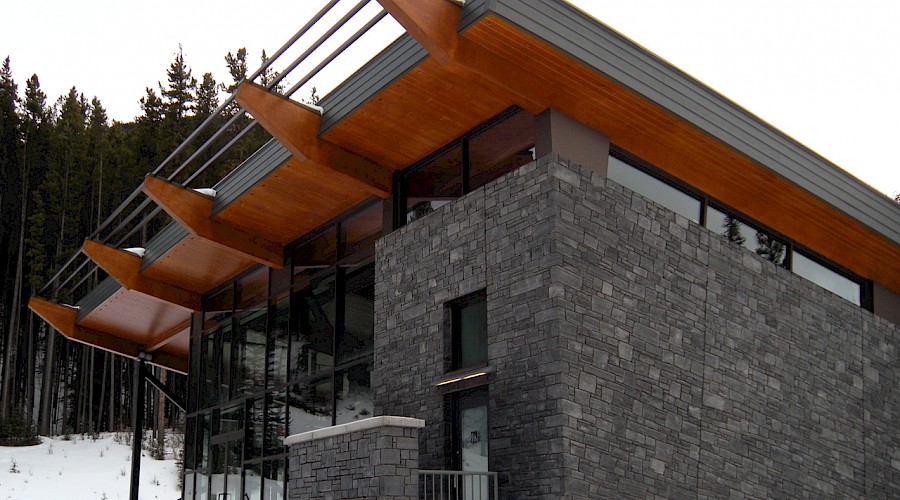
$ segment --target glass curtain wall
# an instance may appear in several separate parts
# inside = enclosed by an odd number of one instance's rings
[[[192,332],[191,385],[198,388],[192,393],[187,424],[184,499],[243,498],[249,500],[272,500],[285,498],[287,454],[283,442],[284,436],[371,417],[374,407],[371,386],[374,316],[374,245],[383,228],[383,203],[373,198],[292,246],[286,265],[278,270],[258,266],[207,295]]]

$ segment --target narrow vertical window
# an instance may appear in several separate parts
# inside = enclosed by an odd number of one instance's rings
[[[451,357],[451,369],[455,370],[485,365],[487,361],[487,311],[486,296],[484,292],[480,292],[451,303],[450,307],[451,315],[452,352]]]

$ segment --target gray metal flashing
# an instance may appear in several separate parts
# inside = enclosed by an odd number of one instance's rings
[[[293,155],[275,139],[271,139],[214,186],[216,195],[211,212],[211,217],[216,215],[249,190],[255,186],[288,160]]]
[[[177,222],[171,222],[146,243],[145,250],[140,269],[142,271],[150,266],[170,250],[176,245],[189,236],[189,232]]]
[[[396,80],[427,58],[428,54],[409,34],[404,34],[322,99],[318,104],[325,109],[320,126],[319,133],[324,134]]]
[[[76,321],[79,321],[108,299],[122,287],[116,280],[111,277],[107,277],[80,300],[77,305],[79,309]]]
[[[465,4],[461,12],[458,32],[462,33],[470,27],[475,24],[492,9],[493,0],[471,0]]]
[[[556,0],[475,0],[467,9],[489,9],[492,13],[640,95],[790,182],[814,195],[833,207],[894,242],[900,245],[900,205],[852,176],[721,95],[569,4]]]

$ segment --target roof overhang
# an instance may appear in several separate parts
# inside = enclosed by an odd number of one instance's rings
[[[401,39],[346,83],[349,87],[326,97],[323,139],[396,170],[405,167],[513,104],[535,113],[552,107],[605,134],[615,145],[660,168],[667,173],[864,278],[875,280],[900,294],[900,206],[723,97],[568,4],[552,0],[475,0],[461,9],[444,0],[397,0],[381,2],[431,54],[424,56],[410,48],[408,39]],[[372,87],[371,77],[388,67],[394,74],[378,76],[382,87]],[[455,38],[447,39],[448,26],[457,23]],[[441,14],[455,8],[460,14]],[[369,95],[363,102],[358,93]],[[401,144],[391,138],[404,137]]]

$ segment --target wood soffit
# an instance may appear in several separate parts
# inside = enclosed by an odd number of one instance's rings
[[[153,176],[148,175],[145,179],[143,186],[144,193],[159,205],[174,219],[193,235],[199,236],[226,249],[268,266],[278,268],[283,266],[283,245],[270,241],[244,228],[237,228],[221,221],[210,217],[213,202],[212,198]]]
[[[56,304],[34,297],[29,300],[29,308],[64,336],[72,340],[83,343],[134,359],[142,352],[146,352],[151,356],[150,363],[182,373],[187,373],[187,351],[176,350],[162,351],[148,350],[146,346],[127,337],[118,335],[114,332],[104,331],[84,326],[76,323],[78,312],[76,308]]]
[[[444,39],[445,27],[434,21],[433,14],[451,4],[444,1],[415,2],[411,1],[380,1],[424,48],[440,45],[433,54],[322,135],[327,140],[393,169],[401,169],[424,157],[509,106],[515,105],[536,113],[552,107],[607,135],[612,143],[637,156],[669,174],[861,276],[876,281],[900,294],[900,248],[884,237],[726,145],[624,87],[494,15],[487,15],[451,42]]]

